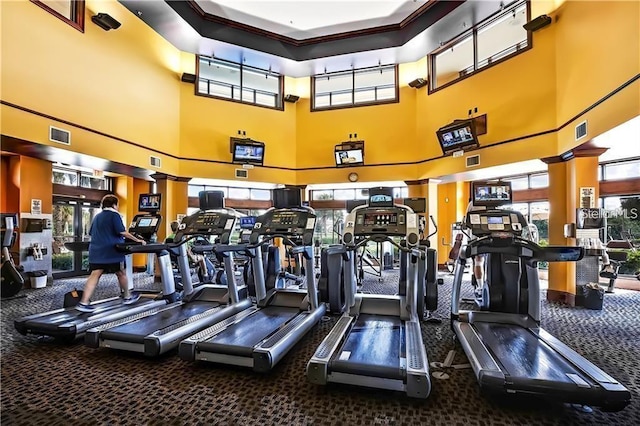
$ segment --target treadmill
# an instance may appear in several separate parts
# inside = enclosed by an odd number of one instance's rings
[[[535,395],[552,400],[599,407],[604,411],[619,411],[630,403],[630,392],[620,383],[540,327],[540,290],[537,268],[537,261],[579,261],[584,253],[581,247],[550,246],[543,248],[531,241],[522,238],[522,233],[528,224],[520,212],[494,208],[505,201],[478,199],[475,195],[480,194],[475,188],[473,205],[484,205],[485,211],[468,211],[464,222],[476,237],[461,249],[455,265],[452,295],[451,324],[457,338],[468,358],[482,391],[494,394],[518,394]],[[487,255],[487,283],[483,291],[483,302],[480,309],[460,310],[460,297],[463,273],[467,259],[483,254]],[[492,184],[487,184],[483,194],[494,193]]]
[[[242,297],[235,279],[233,268],[233,253],[237,251],[249,251],[245,245],[228,245],[238,214],[233,209],[224,209],[224,194],[220,191],[201,191],[200,196],[200,210],[184,219],[180,225],[173,243],[167,244],[171,247],[179,249],[178,263],[184,289],[182,299],[157,310],[127,317],[89,329],[85,336],[85,345],[95,348],[103,347],[141,353],[149,357],[155,357],[178,347],[180,341],[251,306],[251,301],[246,298],[246,289],[242,288]],[[223,257],[227,281],[226,285],[206,284],[194,289],[188,263],[186,243],[197,237],[203,237],[209,241],[214,237],[219,238],[219,243],[211,244],[198,244],[199,251],[209,251]]]
[[[255,305],[180,342],[179,357],[189,361],[204,361],[248,367],[257,372],[269,372],[321,318],[326,312],[325,304],[319,305],[313,263],[313,237],[316,221],[315,212],[310,207],[301,207],[300,190],[287,188],[274,190],[274,207],[258,218],[250,237],[252,255],[251,259],[257,299]],[[305,261],[306,289],[288,288],[266,288],[264,276],[263,257],[258,254],[259,246],[278,237],[284,239],[294,252],[302,254]]]
[[[162,285],[162,294],[151,292],[141,292],[141,298],[133,304],[124,304],[121,297],[109,298],[91,303],[95,307],[95,311],[90,313],[84,313],[77,310],[73,307],[59,309],[48,312],[26,316],[14,321],[14,325],[17,331],[24,335],[30,334],[53,337],[64,341],[71,342],[84,335],[88,329],[133,315],[138,315],[144,312],[153,311],[165,306],[170,302],[177,300],[177,296],[170,261],[165,244],[142,244],[131,242],[118,245],[118,249],[126,253],[126,265],[129,287],[133,288],[132,265],[132,253],[155,253],[160,265]],[[135,216],[129,228],[129,232],[149,241],[159,228],[162,218],[157,212],[156,206],[146,212]],[[147,208],[140,203],[139,210],[143,211]],[[159,198],[160,194],[144,194],[148,197],[153,195]],[[83,243],[73,243],[78,245]]]
[[[388,241],[411,257],[404,264],[407,269],[405,276],[405,291],[394,296],[356,293],[356,279],[353,260],[338,253],[334,255],[342,257],[348,309],[319,346],[308,363],[306,371],[308,380],[312,383],[325,385],[330,382],[406,392],[409,397],[427,399],[431,389],[427,356],[423,342],[417,308],[418,262],[424,262],[425,254],[419,247],[419,231],[418,216],[406,205],[394,205],[392,188],[371,188],[369,203],[355,208],[346,218],[343,241],[353,254],[358,248],[369,241],[382,242]],[[403,237],[402,244],[396,243],[391,237]],[[333,281],[328,285],[334,287],[340,284]]]

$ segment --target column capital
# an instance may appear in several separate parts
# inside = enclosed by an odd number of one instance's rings
[[[408,181],[404,181],[406,185],[422,185],[430,183],[428,177],[427,179],[413,180]]]
[[[193,178],[187,177],[180,177],[167,174],[163,173],[155,173],[149,176],[154,179],[157,182],[161,180],[167,180],[181,182],[188,182]]]
[[[594,157],[598,157],[607,151],[610,148],[596,146],[593,142],[589,141],[570,150],[564,153],[557,156],[542,158],[540,160],[547,164],[552,164],[561,162],[565,162],[571,160],[575,158]]]

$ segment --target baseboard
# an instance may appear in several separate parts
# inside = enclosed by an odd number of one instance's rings
[[[575,305],[576,298],[575,294],[570,293],[556,290],[548,289],[547,292],[547,300],[550,302],[557,302],[565,304],[574,307]]]

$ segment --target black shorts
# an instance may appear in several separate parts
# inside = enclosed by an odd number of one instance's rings
[[[89,263],[89,271],[102,270],[106,273],[116,273],[124,269],[124,262],[119,262],[117,263],[110,263],[106,264],[94,263]]]

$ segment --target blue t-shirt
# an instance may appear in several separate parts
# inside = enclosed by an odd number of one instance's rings
[[[124,238],[121,234],[125,229],[121,216],[117,212],[109,210],[103,210],[93,218],[89,233],[91,237],[89,247],[89,262],[95,264],[107,264],[124,262],[125,258],[125,254],[117,251],[115,245],[124,242]]]

